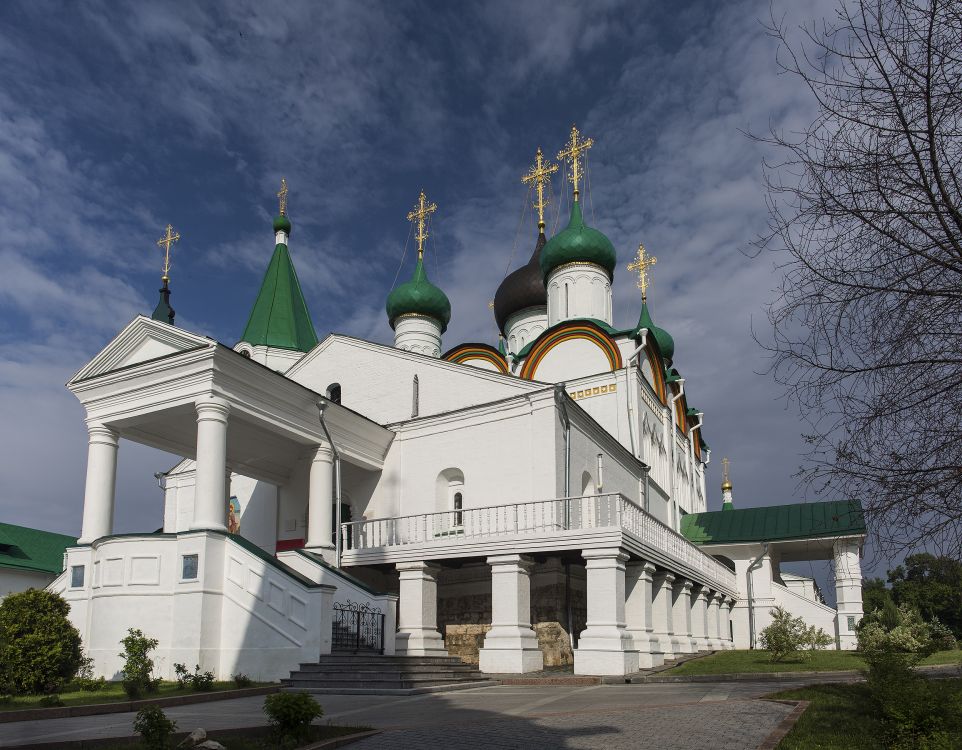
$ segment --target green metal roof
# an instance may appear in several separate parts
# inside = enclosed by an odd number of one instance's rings
[[[866,534],[866,529],[863,512],[859,502],[854,500],[795,504],[716,511],[685,515],[682,519],[681,532],[688,540],[696,544],[717,544],[818,538]]]
[[[305,352],[309,351],[317,345],[318,339],[286,244],[277,244],[249,318],[241,340],[255,346],[261,345]]]
[[[63,555],[66,548],[76,544],[76,538],[69,536],[0,522],[0,568],[12,568],[58,574],[63,570]]]

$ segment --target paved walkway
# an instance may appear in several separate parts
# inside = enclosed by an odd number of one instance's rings
[[[488,687],[449,693],[403,697],[318,695],[326,713],[321,721],[345,725],[359,725],[386,729],[386,733],[350,746],[359,750],[479,748],[537,750],[550,748],[562,750],[642,748],[754,750],[791,710],[788,705],[754,700],[759,696],[799,684],[796,680],[785,684],[770,681],[762,683],[603,685],[584,687]],[[53,743],[81,739],[132,735],[133,713],[119,714],[0,724],[0,747],[31,743]],[[175,707],[165,711],[181,730],[231,728],[263,724],[263,696]]]

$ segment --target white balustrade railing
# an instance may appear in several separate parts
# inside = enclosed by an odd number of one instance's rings
[[[699,573],[709,582],[716,582],[735,590],[735,576],[729,569],[619,493],[613,493],[465,509],[342,523],[340,530],[343,551],[355,551],[439,542],[454,539],[479,539],[512,536],[550,536],[564,531],[614,527],[626,530],[640,539],[643,543],[660,551],[668,557]]]

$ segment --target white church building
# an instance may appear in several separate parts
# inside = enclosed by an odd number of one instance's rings
[[[285,677],[300,664],[340,650],[419,656],[458,654],[490,673],[521,673],[570,662],[578,675],[624,675],[692,652],[750,646],[778,603],[835,633],[838,647],[851,649],[861,608],[859,558],[865,530],[857,503],[788,506],[781,523],[766,508],[709,511],[702,412],[690,406],[670,335],[654,324],[646,299],[649,258],[641,247],[634,264],[643,294],[637,325],[617,329],[612,318],[612,282],[618,253],[606,236],[585,223],[579,199],[580,155],[591,144],[574,131],[565,152],[574,187],[569,224],[549,239],[545,235],[543,190],[553,170],[540,155],[526,179],[537,190],[540,221],[531,260],[505,278],[493,299],[501,344],[441,345],[452,310],[446,294],[428,280],[423,257],[432,205],[423,193],[408,218],[415,222],[418,257],[411,279],[392,290],[385,305],[395,344],[390,346],[333,333],[318,341],[288,250],[292,230],[283,187],[273,254],[240,342],[228,345],[174,326],[166,277],[155,314],[134,319],[67,384],[85,409],[89,443],[81,537],[65,554],[64,571],[50,587],[64,595],[98,673],[117,677],[119,641],[132,626],[159,640],[157,668],[171,678],[174,663],[199,664],[224,679],[239,671],[263,680]],[[181,455],[183,462],[159,477],[165,492],[162,530],[114,534],[115,485],[121,438]],[[812,581],[780,574],[781,561],[834,559],[839,612],[824,605]]]

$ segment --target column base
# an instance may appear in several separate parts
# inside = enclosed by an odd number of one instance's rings
[[[659,634],[655,634],[651,635],[652,647],[663,654],[663,660],[670,660],[674,658],[677,652],[672,637],[664,633]]]
[[[672,648],[675,655],[689,654],[693,653],[697,650],[694,641],[690,638],[686,636],[672,636]]]
[[[336,548],[332,545],[319,545],[317,546],[305,546],[304,550],[321,556],[328,565],[336,565]]]
[[[664,655],[661,650],[659,642],[646,631],[633,631],[629,630],[628,635],[632,638],[633,650],[637,651],[638,655],[639,668],[648,668],[660,666],[664,665]]]
[[[411,632],[397,632],[395,639],[395,654],[402,656],[449,656],[440,634],[436,631],[422,630]]]
[[[574,675],[605,675],[618,676],[630,674],[639,670],[639,653],[634,651],[620,651],[584,648],[580,647],[574,650]]]
[[[479,652],[479,670],[484,673],[519,674],[538,671],[544,668],[543,654],[538,648],[527,648],[491,647],[485,646]]]

